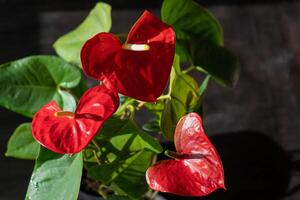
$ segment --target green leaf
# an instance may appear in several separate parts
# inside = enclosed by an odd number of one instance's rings
[[[165,22],[173,26],[176,33],[176,38],[179,40],[188,40],[193,38],[197,38],[209,41],[215,44],[223,45],[223,32],[221,27],[219,23],[208,10],[205,9],[198,4],[191,0],[164,0],[161,11],[162,19]]]
[[[148,168],[151,164],[152,161],[153,153],[148,151],[139,151],[137,152],[117,160],[111,163],[99,165],[95,164],[88,167],[88,171],[90,176],[95,179],[103,181],[106,184],[110,184],[115,193],[122,195],[126,194],[127,195],[134,198],[140,197],[142,195],[146,192],[148,187],[146,183],[145,177],[145,173]]]
[[[77,105],[75,100],[73,96],[69,93],[65,91],[60,90],[58,91],[62,99],[62,109],[65,111],[73,111],[71,112],[75,111],[76,107],[76,105]]]
[[[131,118],[122,120],[119,115],[114,115],[108,119],[105,123],[100,132],[94,139],[99,145],[102,149],[103,153],[109,161],[109,162],[113,162],[117,158],[119,158],[135,152],[143,150],[147,150],[151,151],[155,153],[162,153],[162,148],[158,141],[148,134],[141,130]]]
[[[120,194],[125,193],[129,196],[134,198],[138,198],[146,192],[148,188],[148,186],[146,182],[145,173],[146,171],[150,166],[152,162],[153,154],[154,153],[146,151],[142,151],[138,153],[137,153],[129,159],[126,161],[129,161],[128,165],[126,164],[122,166],[120,166],[119,171],[120,171],[125,168],[127,169],[122,171],[119,175],[113,182],[112,187],[115,188],[115,191]]]
[[[171,140],[173,140],[174,133],[177,123],[181,117],[187,113],[187,112],[191,111],[197,107],[199,102],[199,97],[197,93],[198,85],[196,81],[190,76],[181,72],[179,63],[179,58],[176,54],[171,73],[169,90],[169,94],[170,98],[166,100],[164,108],[161,119],[161,128],[165,137]]]
[[[5,154],[7,156],[23,159],[32,159],[32,160],[37,158],[39,152],[40,146],[35,140],[32,136],[31,129],[31,123],[24,123],[20,125],[19,125],[14,132],[10,138],[8,142],[7,150]]]
[[[161,118],[153,118],[151,119],[147,122],[148,123],[143,124],[142,129],[145,131],[152,133],[159,133],[161,130],[160,125],[160,121],[159,119]]]
[[[93,141],[97,144],[97,146],[93,145],[89,145],[84,151],[84,160],[87,162],[98,162],[98,159],[100,159],[102,163],[107,162],[111,163],[117,160],[121,160],[132,153],[144,150],[148,150],[158,154],[162,152],[162,148],[159,142],[151,136],[141,130],[131,118],[122,120],[119,115],[115,114],[106,121],[99,134],[97,134]]]
[[[75,96],[78,101],[87,89],[88,91],[87,81],[84,75],[81,72],[81,78],[79,84],[75,87],[70,89],[71,91]]]
[[[211,75],[213,79],[217,81],[220,85],[232,87],[235,86],[238,80],[240,71],[239,66],[238,58],[229,50],[221,46],[215,45],[211,43],[203,41],[195,41],[195,39],[193,43],[194,45],[190,50],[192,53],[192,57],[195,66],[198,66],[204,70],[207,74]]]
[[[176,33],[176,52],[179,54],[182,61],[188,60],[191,64],[200,67],[214,78],[220,85],[233,87],[236,83],[239,75],[239,65],[237,57],[230,51],[223,47],[223,35],[221,26],[215,18],[206,10],[192,0],[164,0],[162,7],[162,20],[173,26]]]
[[[74,66],[67,63],[58,57],[52,56],[32,56],[0,65],[0,94],[1,92],[0,101],[0,105],[8,109],[31,118],[38,109],[52,100],[55,100],[59,106],[69,109],[75,105],[70,96],[65,90],[77,86],[80,80],[80,71]]]
[[[82,153],[79,153],[72,156],[68,155],[63,155],[57,154],[48,150],[41,148],[38,158],[37,158],[33,173],[29,184],[26,196],[26,200],[51,200],[73,200],[77,199],[79,191],[82,172]]]
[[[111,25],[111,8],[109,4],[103,3],[97,3],[95,7],[91,11],[84,21],[75,29],[69,33],[59,38],[54,44],[54,48],[58,55],[67,61],[77,65],[77,66],[81,66],[80,61],[80,52],[83,45],[86,41],[96,34],[102,32],[109,32]]]
[[[86,163],[85,163],[89,176],[97,180],[101,180],[105,184],[110,185],[113,189],[118,191],[118,194],[126,194],[132,197],[136,197],[142,195],[148,187],[145,181],[145,172],[150,165],[152,160],[153,154],[162,152],[162,148],[159,143],[152,137],[138,128],[132,118],[121,120],[118,115],[113,115],[104,125],[100,133],[94,138],[94,142],[98,145],[95,147],[89,146],[84,152]]]

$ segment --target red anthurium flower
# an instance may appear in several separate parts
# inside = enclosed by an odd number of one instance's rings
[[[190,113],[182,118],[178,123],[175,132],[174,141],[177,152],[166,151],[166,154],[171,157],[176,158],[171,160],[163,160],[150,167],[147,171],[146,176],[150,188],[163,192],[167,192],[185,196],[203,196],[208,194],[219,188],[225,188],[224,183],[224,173],[221,161],[214,147],[205,134],[202,125],[202,121],[199,115],[195,113]]]
[[[118,38],[111,34],[107,33],[99,33],[85,43],[81,51],[81,60],[84,72],[88,75],[103,82],[108,87],[112,87],[124,95],[143,101],[148,101],[153,102],[161,95],[167,83],[174,57],[175,43],[175,35],[173,29],[168,25],[164,23],[149,12],[145,11],[132,28],[128,35],[126,43],[122,45]]]
[[[72,154],[80,151],[88,145],[104,122],[115,112],[119,105],[119,98],[116,92],[109,89],[102,85],[94,87],[86,91],[80,100],[75,113],[67,111],[62,111],[56,103],[52,101],[41,108],[35,115],[32,122],[32,133],[34,138],[42,145],[55,152],[63,154],[68,153]]]

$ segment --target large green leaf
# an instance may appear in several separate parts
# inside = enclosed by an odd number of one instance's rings
[[[10,138],[8,142],[7,150],[5,154],[7,156],[23,159],[36,159],[38,155],[40,146],[35,140],[32,136],[31,129],[31,123],[24,123],[19,126],[16,129],[13,134]]]
[[[217,20],[210,14],[211,13],[193,1],[191,0],[164,0],[161,11],[162,16],[162,20],[171,25],[172,25],[176,32],[176,38],[180,40],[183,39],[190,39],[195,38],[204,39],[216,44],[223,45],[223,32],[221,27]]]
[[[145,173],[148,168],[151,164],[153,155],[153,153],[148,151],[139,151],[119,158],[112,163],[99,165],[95,164],[88,164],[87,168],[90,176],[96,180],[100,180],[106,184],[109,184],[116,193],[120,195],[124,195],[125,194],[131,197],[135,198],[139,197],[145,193],[148,187],[146,183],[145,177]]]
[[[162,148],[158,141],[140,129],[136,124],[131,118],[122,120],[119,115],[115,114],[106,121],[99,134],[97,134],[93,141],[102,149],[94,148],[89,148],[94,145],[87,146],[89,147],[84,151],[84,157],[85,161],[94,163],[98,160],[95,159],[95,152],[97,156],[98,155],[100,160],[105,161],[111,163],[117,160],[121,160],[127,156],[132,154],[132,152],[136,152],[144,150],[148,150],[154,153],[162,153]]]
[[[179,54],[182,61],[190,60],[190,64],[201,67],[203,69],[215,79],[219,84],[226,86],[234,86],[237,81],[239,73],[239,66],[237,57],[223,46],[223,35],[221,26],[215,18],[206,10],[192,0],[164,0],[162,7],[162,20],[173,26],[176,33],[176,52]]]
[[[152,162],[153,154],[152,152],[144,151],[140,151],[134,155],[129,159],[126,160],[124,164],[120,166],[119,171],[120,171],[125,168],[127,170],[123,170],[114,180],[111,186],[117,194],[126,194],[130,197],[136,198],[140,199],[141,195],[145,194],[148,188],[148,186],[146,182],[145,173],[146,171],[150,166]]]
[[[198,90],[198,85],[196,81],[190,76],[181,72],[180,67],[179,57],[175,55],[175,59],[174,61],[170,79],[169,94],[170,98],[166,100],[164,108],[161,119],[161,128],[166,138],[173,140],[174,133],[177,123],[181,117],[187,113],[187,112],[192,111],[198,106],[199,102],[199,98],[197,90]]]
[[[95,139],[103,149],[103,150],[108,152],[110,155],[114,154],[117,156],[127,155],[133,152],[140,151],[146,149],[155,153],[162,153],[162,148],[158,141],[151,136],[140,129],[136,124],[133,119],[130,118],[122,120],[118,115],[113,115],[110,119],[106,121],[100,133],[96,137]],[[113,161],[110,156],[110,161]]]
[[[109,4],[103,3],[97,3],[95,7],[91,11],[84,21],[74,30],[67,34],[61,37],[54,43],[54,47],[58,55],[65,59],[67,61],[80,66],[80,51],[84,43],[90,38],[96,34],[102,32],[109,32],[111,25],[111,8]]]
[[[82,172],[82,153],[79,153],[72,156],[68,155],[63,155],[57,154],[48,150],[41,148],[38,158],[37,158],[33,173],[29,184],[26,196],[26,200],[63,200],[76,200],[78,196],[79,191]]]
[[[74,107],[75,102],[72,98],[70,94],[65,91],[68,88],[75,87],[79,82],[81,77],[80,72],[77,68],[54,56],[32,56],[21,59],[0,65],[0,105],[8,109],[23,115],[30,117],[45,104],[54,99],[61,107],[68,110]]]
[[[238,58],[229,50],[221,46],[210,43],[206,41],[198,41],[192,40],[193,46],[190,46],[189,52],[191,52],[191,56],[195,66],[199,66],[201,68],[215,80],[222,86],[226,86],[233,87],[237,83],[239,76],[239,71],[240,73]]]
[[[95,137],[94,141],[100,149],[89,146],[84,152],[86,162],[85,165],[90,176],[96,180],[100,180],[106,184],[111,186],[115,189],[118,188],[119,194],[124,194],[119,192],[122,191],[128,195],[134,197],[139,196],[144,193],[147,188],[147,185],[145,181],[145,172],[151,163],[153,154],[162,152],[162,148],[159,143],[152,137],[138,128],[132,118],[122,120],[118,115],[115,115],[107,121],[99,134]]]

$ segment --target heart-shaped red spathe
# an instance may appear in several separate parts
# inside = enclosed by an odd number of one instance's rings
[[[175,194],[183,196],[205,196],[219,188],[225,188],[224,181],[224,173],[222,163],[216,150],[205,134],[202,125],[201,117],[195,113],[191,113],[181,118],[177,125],[175,132],[174,141],[177,152],[177,154],[182,155],[182,158],[165,160],[158,162],[149,168],[146,174],[147,182],[151,189]]]
[[[55,101],[52,101],[41,108],[35,115],[32,122],[32,133],[34,138],[43,146],[55,152],[63,154],[67,153],[71,154],[79,152],[86,147],[97,133],[104,122],[115,112],[119,105],[119,98],[116,92],[109,89],[102,85],[94,87],[86,91],[80,100],[75,113],[67,112],[63,112],[56,103]]]
[[[126,43],[122,45],[118,38],[111,34],[107,33],[99,33],[85,43],[81,51],[81,60],[83,69],[86,74],[104,83],[107,87],[114,88],[120,93],[127,96],[143,101],[154,102],[162,93],[167,83],[170,73],[173,61],[175,50],[175,35],[172,27],[164,23],[149,12],[145,11],[129,32]],[[149,50],[138,51],[122,48],[128,44],[148,45]]]

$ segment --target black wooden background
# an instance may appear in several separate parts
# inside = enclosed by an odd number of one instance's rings
[[[280,161],[281,155],[264,141],[273,141],[285,155],[289,152],[300,150],[300,13],[300,3],[296,1],[253,1],[249,0],[241,1],[235,0],[223,1],[219,0],[211,1],[202,1],[213,12],[220,21],[224,29],[225,41],[226,46],[230,48],[240,57],[241,67],[241,75],[240,80],[236,88],[232,89],[223,88],[211,82],[204,102],[205,126],[208,134],[212,136],[225,164],[225,168],[230,176],[227,180],[232,188],[228,188],[229,199],[247,199],[250,193],[262,195],[255,190],[265,190],[264,199],[269,200],[279,199],[290,200],[299,200],[300,196],[297,192],[281,198],[278,193],[278,198],[268,196],[271,190],[275,195],[278,187],[284,188],[284,192],[293,189],[300,181],[295,172],[287,173],[278,171],[279,178],[275,177],[268,179],[268,173],[274,171],[276,167],[288,165],[285,160]],[[55,39],[78,25],[96,1],[92,0],[46,0],[42,1],[34,0],[0,0],[0,63],[34,54],[55,54],[51,46]],[[16,126],[22,122],[30,120],[0,108],[0,199],[8,200],[23,199],[33,165],[32,161],[22,161],[4,157],[7,141]],[[131,25],[141,13],[143,9],[150,9],[158,15],[161,1],[147,0],[116,0],[107,2],[113,4],[113,32],[122,32],[127,31]],[[249,134],[249,132],[231,133],[245,130],[254,130],[264,134]],[[287,176],[290,185],[286,186],[281,175]],[[237,196],[238,192],[245,197]],[[251,199],[261,199],[257,196]]]

